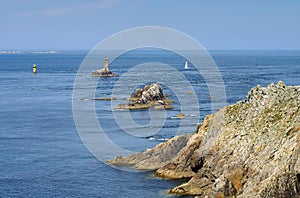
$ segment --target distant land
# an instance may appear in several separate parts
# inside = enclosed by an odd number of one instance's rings
[[[55,54],[60,53],[62,52],[58,52],[52,49],[51,50],[45,51],[44,50],[38,51],[31,51],[15,50],[4,50],[0,51],[0,54]]]
[[[51,49],[52,50],[42,49],[37,50],[31,49],[21,49],[23,50],[17,49],[0,49],[0,54],[60,54],[64,52],[88,52],[91,50],[89,49],[61,49],[57,50]],[[248,53],[246,54],[252,53],[256,53],[254,54],[261,53],[272,53],[276,52],[283,53],[297,53],[297,56],[300,52],[300,49],[205,49],[210,53],[222,53],[226,52],[231,53]],[[146,47],[144,48],[137,49],[135,50],[141,51],[145,51],[160,50],[157,48]],[[108,50],[106,51],[110,51],[112,50]]]

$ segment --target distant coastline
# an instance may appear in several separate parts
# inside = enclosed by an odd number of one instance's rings
[[[44,50],[38,51],[31,51],[15,50],[2,50],[1,49],[0,54],[56,54],[61,53],[63,52],[58,52],[52,49],[53,50],[45,51]]]
[[[292,53],[296,53],[297,55],[300,53],[300,49],[206,49],[208,53],[216,54],[225,53],[244,55],[244,54],[251,55],[263,54],[265,55],[271,53],[283,53],[284,55]],[[87,53],[91,50],[85,49],[61,49],[57,50],[51,49],[52,50],[42,49],[38,50],[16,49],[0,49],[0,54],[50,54],[63,53],[68,52],[66,53],[73,52],[83,52]],[[147,48],[138,49],[139,52],[143,52],[156,51],[160,49],[158,49],[149,47],[145,47]],[[120,51],[122,50],[106,50],[104,51],[100,51],[103,52]]]

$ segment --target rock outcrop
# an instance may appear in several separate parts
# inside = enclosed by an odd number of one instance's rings
[[[146,151],[129,155],[124,157],[120,156],[118,156],[114,159],[112,160],[108,160],[107,163],[122,166],[129,166],[127,165],[133,166],[137,169],[142,170],[154,170],[159,168],[163,166],[168,163],[171,160],[179,153],[181,149],[187,145],[187,142],[191,135],[183,135],[181,136],[177,136],[171,139],[166,142],[159,144],[155,147],[152,149],[147,149]]]
[[[167,98],[168,97],[163,95],[163,91],[161,85],[154,83],[149,85],[145,85],[144,88],[137,88],[133,93],[129,99],[128,98],[129,102],[128,104],[120,104],[115,107],[115,109],[122,109],[137,110],[148,109],[152,107],[156,109],[171,109],[174,107],[169,104],[174,102],[172,101],[174,100],[170,100]]]
[[[258,86],[251,89],[246,99],[235,104],[224,107],[212,115],[207,115],[203,123],[198,126],[198,131],[189,137],[186,144],[181,144],[176,147],[177,154],[172,154],[168,160],[149,168],[156,171],[154,175],[165,178],[191,178],[188,182],[169,190],[169,193],[184,195],[193,195],[201,197],[300,197],[300,87],[286,85],[281,81],[276,84],[271,84],[267,87]],[[161,159],[160,155],[166,155],[159,151],[160,147],[166,149],[172,141],[176,142],[180,137],[175,137],[155,148],[155,158],[147,158],[148,161],[143,161],[143,167],[150,165],[157,159]],[[139,163],[139,155],[143,156],[154,151],[149,149],[146,151],[135,155],[135,165]],[[124,157],[117,163],[130,164],[131,159]]]

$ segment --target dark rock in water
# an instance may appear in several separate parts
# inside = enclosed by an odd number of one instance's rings
[[[213,115],[207,115],[203,123],[198,125],[198,131],[189,137],[186,144],[176,145],[181,136],[172,139],[142,153],[130,155],[144,160],[147,155],[147,160],[143,161],[142,166],[136,165],[142,162],[138,160],[133,165],[138,168],[149,167],[156,170],[155,176],[172,179],[183,178],[191,178],[188,182],[169,190],[169,193],[184,195],[193,195],[203,197],[300,197],[300,86],[286,86],[282,81],[277,84],[271,84],[267,87],[258,86],[251,89],[246,99],[223,108]],[[131,165],[132,157],[121,157],[117,163]],[[175,148],[177,154],[169,153],[170,149],[162,151],[169,146]],[[166,160],[160,160],[167,156]],[[173,141],[174,145],[169,143]]]
[[[97,70],[93,72],[92,71],[92,76],[97,77],[116,77],[120,75],[113,73],[110,71]]]
[[[143,88],[137,88],[133,93],[129,99],[130,102],[127,104],[120,104],[114,109],[122,109],[137,110],[148,109],[152,107],[156,109],[171,109],[174,107],[168,104],[174,102],[163,95],[163,91],[161,85],[154,83],[150,85],[147,85]]]

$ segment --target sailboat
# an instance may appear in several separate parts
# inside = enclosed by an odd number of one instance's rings
[[[185,68],[186,69],[190,68],[188,66],[188,62],[186,60],[185,65],[184,69]]]

